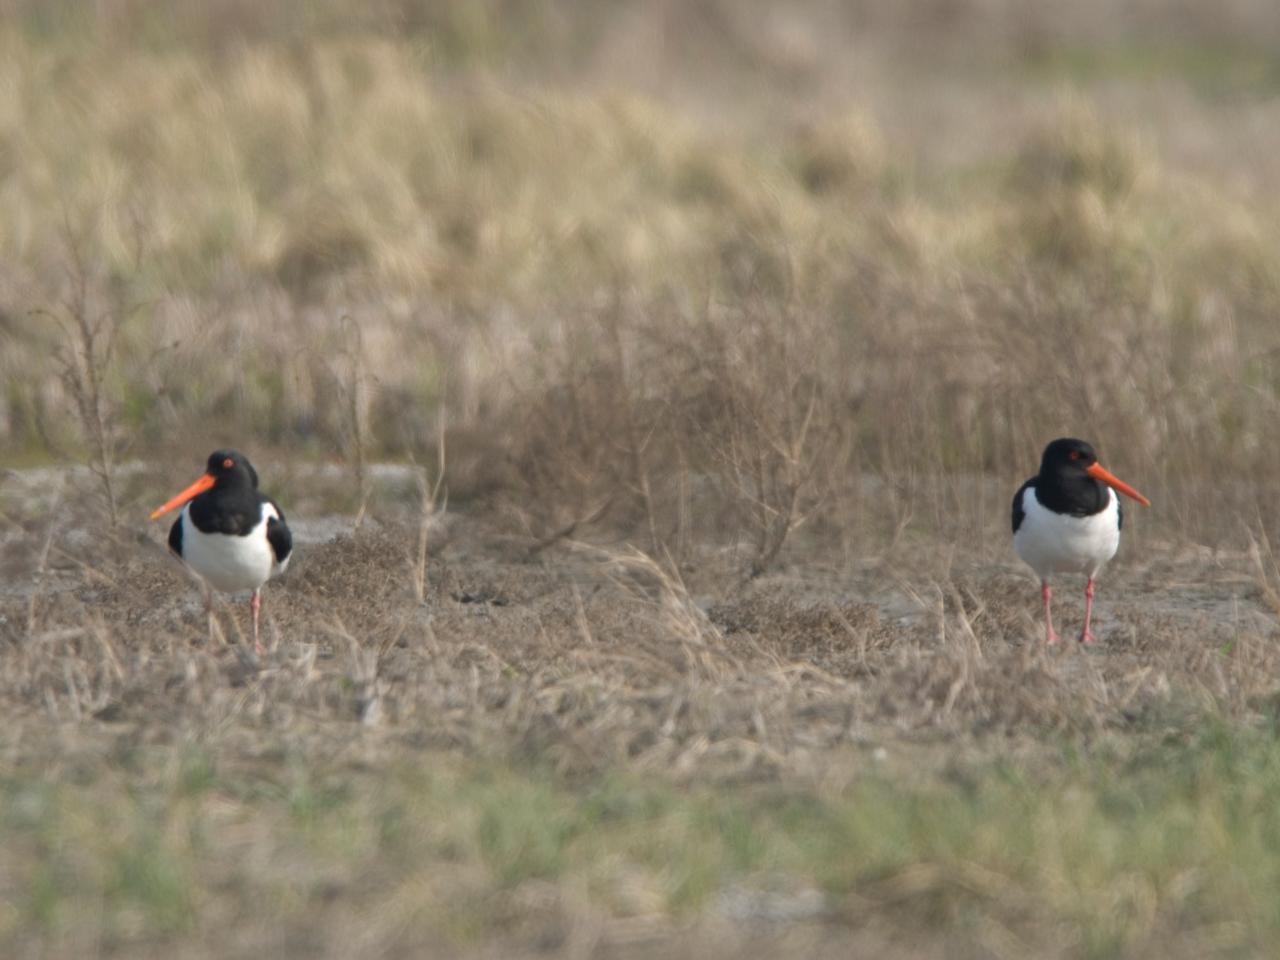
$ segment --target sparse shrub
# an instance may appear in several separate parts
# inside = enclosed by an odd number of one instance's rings
[[[73,234],[69,224],[66,231],[67,256],[65,288],[60,305],[52,310],[37,310],[37,316],[57,328],[53,340],[53,359],[67,397],[72,400],[81,443],[88,452],[88,464],[102,492],[107,518],[112,528],[119,524],[118,484],[116,468],[122,442],[119,427],[120,404],[115,387],[117,353],[123,328],[138,308],[120,303],[101,276],[99,270],[87,260],[86,239]]]

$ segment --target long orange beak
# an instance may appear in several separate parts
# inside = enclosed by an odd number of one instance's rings
[[[213,487],[216,481],[211,474],[206,473],[178,494],[150,514],[150,519],[155,519],[184,504],[201,493]]]
[[[1096,462],[1086,469],[1086,473],[1093,478],[1103,481],[1113,488],[1145,506],[1150,506],[1150,501],[1135,489],[1122,481],[1107,470],[1100,464]]]

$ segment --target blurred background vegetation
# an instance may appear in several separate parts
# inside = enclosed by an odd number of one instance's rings
[[[1043,441],[1065,432],[1088,436],[1186,532],[1211,539],[1222,529],[1200,506],[1226,475],[1229,503],[1268,512],[1253,492],[1280,468],[1273,434],[1280,405],[1280,251],[1275,204],[1280,177],[1280,11],[1261,0],[1213,4],[968,0],[541,2],[138,0],[0,2],[0,453],[11,462],[78,456],[102,446],[118,459],[232,443],[334,460],[430,458],[447,442],[452,502],[500,494],[548,530],[584,517],[661,527],[693,476],[768,509],[846,502],[853,474],[932,479],[991,472],[1012,482],[1028,472]]]

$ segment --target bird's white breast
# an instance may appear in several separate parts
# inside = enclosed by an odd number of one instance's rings
[[[273,506],[264,502],[261,508],[261,521],[244,536],[220,533],[205,533],[199,530],[190,517],[190,506],[185,507],[181,518],[183,526],[182,560],[213,587],[227,593],[257,589],[272,576],[283,571],[289,562],[277,564],[266,534],[268,519],[279,516]]]
[[[1079,573],[1092,577],[1114,556],[1118,548],[1120,535],[1117,494],[1107,487],[1108,505],[1099,513],[1083,517],[1055,513],[1042,505],[1036,496],[1035,487],[1029,487],[1022,494],[1023,519],[1013,539],[1016,553],[1044,580],[1054,573]]]

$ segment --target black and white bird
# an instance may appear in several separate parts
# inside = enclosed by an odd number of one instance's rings
[[[1057,641],[1051,618],[1051,576],[1056,573],[1082,574],[1087,578],[1085,592],[1085,618],[1079,641],[1088,644],[1095,640],[1090,628],[1095,577],[1118,549],[1123,516],[1117,491],[1149,507],[1149,499],[1102,467],[1091,444],[1077,439],[1063,438],[1049,442],[1043,453],[1039,473],[1025,482],[1012,499],[1012,526],[1015,551],[1041,579],[1047,644]]]
[[[264,583],[287,568],[292,548],[292,538],[281,509],[271,498],[258,491],[258,476],[248,459],[236,451],[223,449],[209,455],[205,474],[149,515],[153,520],[180,506],[184,508],[168,534],[168,547],[200,578],[205,588],[206,610],[210,604],[209,588],[228,593],[252,590],[251,604],[255,650],[261,655],[263,651],[259,638],[260,590]]]

